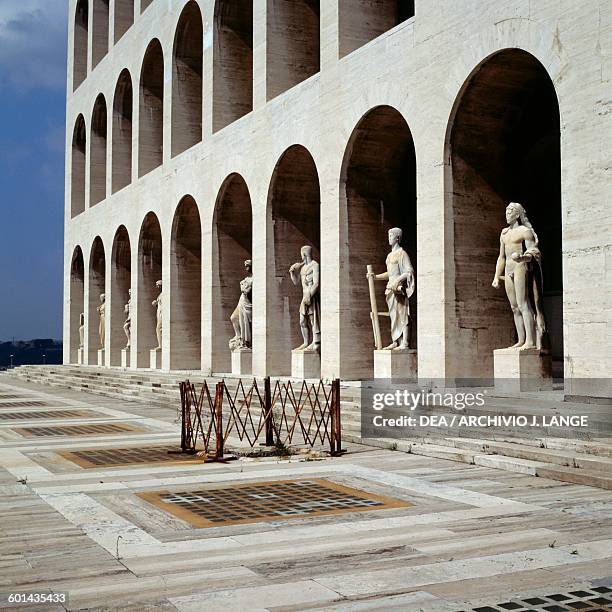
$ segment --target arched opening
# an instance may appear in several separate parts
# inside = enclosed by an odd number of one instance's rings
[[[141,14],[150,6],[153,1],[154,0],[141,0]]]
[[[101,93],[96,100],[92,115],[90,157],[90,206],[93,206],[106,198],[106,178],[107,144],[107,111],[106,102],[104,97]]]
[[[89,364],[94,365],[98,363],[97,356],[98,350],[104,348],[100,334],[100,316],[98,309],[101,304],[101,297],[105,292],[105,277],[106,273],[105,260],[105,252],[101,237],[96,237],[93,243],[90,256],[89,267],[88,317],[87,320],[88,348]]]
[[[343,57],[403,22],[414,16],[415,6],[414,0],[339,0],[339,58]]]
[[[252,206],[248,188],[242,176],[233,173],[224,181],[217,198],[213,221],[213,246],[212,299],[212,350],[213,360],[212,367],[214,372],[229,372],[231,368],[231,360],[228,342],[235,334],[230,318],[240,299],[240,282],[246,275],[244,261],[252,259]]]
[[[88,60],[88,0],[79,0],[76,7],[74,25],[73,48],[73,90],[76,90],[79,85],[87,78]]]
[[[150,350],[158,346],[156,333],[157,321],[157,308],[152,305],[153,301],[157,299],[160,290],[156,287],[156,282],[162,279],[162,238],[161,229],[158,218],[153,212],[149,212],[144,219],[139,236],[137,314],[137,367],[150,367]]]
[[[126,228],[122,225],[118,229],[114,238],[112,250],[111,275],[110,315],[111,319],[110,341],[108,345],[110,353],[110,363],[114,366],[121,365],[121,350],[127,346],[127,339],[124,329],[124,325],[128,314],[125,309],[130,299],[131,279],[131,249],[129,236]]]
[[[491,377],[493,373],[493,350],[510,346],[516,341],[512,314],[503,286],[497,290],[491,286],[500,245],[500,232],[506,226],[505,209],[510,200],[522,203],[537,234],[542,255],[544,304],[556,373],[561,375],[563,347],[560,130],[559,108],[554,86],[544,67],[530,53],[517,49],[507,49],[495,54],[483,62],[467,80],[458,97],[449,124],[447,142],[447,206],[453,220],[454,262],[454,312],[450,315],[454,321],[449,370],[456,378]]]
[[[125,33],[134,23],[134,0],[115,0],[114,13],[114,40],[116,44]]]
[[[341,219],[346,221],[341,235],[346,236],[348,251],[346,258],[346,281],[341,289],[341,310],[342,314],[340,342],[346,377],[370,379],[373,375],[373,355],[374,343],[370,313],[371,309],[366,278],[366,265],[371,264],[377,274],[386,271],[385,262],[390,250],[387,231],[396,226],[403,230],[402,246],[409,256],[416,276],[417,272],[416,249],[416,163],[414,142],[408,124],[398,111],[388,106],[380,106],[369,111],[360,121],[352,133],[344,156],[340,188]],[[416,290],[410,301],[410,348],[416,348],[416,297],[418,290],[418,277]],[[380,318],[383,345],[391,344],[390,323]],[[381,311],[385,310],[384,300],[385,284],[377,281],[378,294],[377,298]]]
[[[170,331],[170,368],[175,369],[201,369],[201,229],[199,212],[195,200],[190,196],[185,196],[181,201],[175,213],[172,230],[171,254]]]
[[[253,83],[253,7],[252,0],[217,0],[215,7],[214,28],[213,131],[217,131],[248,113],[252,111]]]
[[[145,54],[140,79],[139,132],[139,178],[162,164],[163,160],[163,107],[164,85],[164,64],[162,47],[158,40],[154,38],[149,45]]]
[[[131,183],[132,167],[132,127],[133,105],[133,93],[131,76],[128,70],[124,69],[120,74],[115,91],[113,105],[112,144],[112,192],[115,193]]]
[[[69,312],[70,322],[70,363],[78,363],[78,353],[81,343],[80,337],[81,317],[84,313],[84,260],[81,248],[77,246],[74,251],[72,257],[70,271],[70,308]]]
[[[279,375],[291,374],[291,350],[302,344],[299,316],[302,288],[294,286],[289,275],[289,269],[292,264],[301,261],[300,251],[302,246],[308,245],[313,248],[312,254],[314,259],[320,263],[320,186],[315,162],[307,149],[299,145],[294,145],[285,151],[278,162],[273,174],[268,199],[268,232],[272,232],[274,255],[267,270],[267,302],[268,340],[269,350],[268,355],[270,371]]]
[[[268,101],[318,72],[320,68],[320,0],[267,0],[267,32],[266,59],[267,73],[266,80]]]
[[[72,145],[71,184],[71,218],[85,211],[86,189],[86,142],[87,138],[85,121],[82,115],[79,115],[76,121],[73,134]]]
[[[108,51],[109,31],[109,0],[93,0],[93,28],[92,51],[92,64],[94,68],[106,55]]]
[[[173,53],[172,118],[172,156],[179,154],[202,140],[202,73],[203,51],[203,30],[201,13],[198,4],[192,0],[185,5],[179,19],[175,36]]]

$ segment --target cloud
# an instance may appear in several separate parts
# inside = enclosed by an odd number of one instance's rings
[[[41,88],[46,89],[61,90],[65,89],[66,70],[67,0],[0,0],[0,82],[3,87],[9,87],[21,91]]]

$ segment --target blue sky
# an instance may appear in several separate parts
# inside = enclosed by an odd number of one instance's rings
[[[67,0],[0,0],[0,340],[25,339],[43,337],[62,338],[62,278],[65,105]]]

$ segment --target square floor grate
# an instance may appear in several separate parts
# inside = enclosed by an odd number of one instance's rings
[[[18,401],[4,402],[0,403],[0,408],[16,408],[35,407],[39,407],[48,406],[47,402],[35,400],[29,401]]]
[[[141,432],[145,430],[130,425],[122,424],[98,423],[100,424],[78,425],[54,426],[43,426],[16,428],[13,430],[21,435],[27,437],[60,436],[89,436],[103,434],[113,434]]]
[[[4,413],[0,412],[0,421],[7,420],[21,420],[50,419],[73,418],[80,418],[91,417],[92,413],[75,410],[50,410],[48,411],[14,412]]]
[[[556,593],[545,595],[522,598],[515,598],[511,600],[495,604],[473,608],[471,612],[506,612],[510,611],[523,612],[565,612],[569,611],[592,612],[607,612],[612,611],[612,587],[604,586],[595,586],[590,588],[564,593]]]
[[[413,505],[405,501],[383,497],[340,485],[324,479],[263,482],[177,492],[150,492],[138,494],[143,499],[197,527],[206,527],[336,514],[343,513],[409,507]]]
[[[86,469],[94,468],[141,464],[172,463],[203,463],[203,459],[193,455],[169,454],[168,450],[176,450],[176,447],[153,446],[151,447],[117,448],[97,449],[88,449],[58,453],[63,457]]]

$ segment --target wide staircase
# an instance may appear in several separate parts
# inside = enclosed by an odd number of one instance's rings
[[[400,439],[361,438],[361,384],[357,382],[342,382],[341,390],[342,436],[344,440],[430,457],[444,459],[612,490],[612,404],[565,402],[562,392],[512,395],[489,393],[484,406],[471,409],[471,414],[495,416],[516,414],[543,415],[588,415],[592,429],[598,430],[597,437],[585,435],[580,429],[568,431],[565,438],[536,434],[510,427],[503,429],[472,428],[450,434],[439,428],[419,428],[413,437]],[[214,384],[219,377],[206,377],[200,372],[167,372],[100,368],[92,366],[22,366],[0,375],[0,383],[5,376],[40,384],[87,392],[123,400],[128,399],[164,406],[175,412],[180,405],[179,382],[188,378],[195,383],[207,382]],[[451,416],[449,408],[440,407],[427,410],[430,415]],[[225,382],[231,391],[239,380],[228,376]]]

